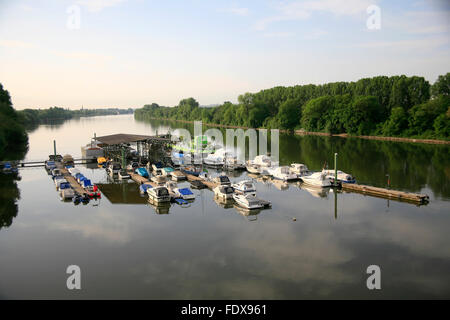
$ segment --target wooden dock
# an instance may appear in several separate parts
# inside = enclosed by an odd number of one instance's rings
[[[86,191],[77,181],[68,171],[66,168],[62,168],[60,169],[63,174],[64,178],[69,182],[71,186],[77,194],[82,195],[86,194]]]
[[[140,185],[145,184],[149,184],[153,186],[151,187],[155,187],[158,186],[157,184],[144,177],[140,176],[140,175],[135,173],[131,171],[128,171],[128,173],[133,181]]]
[[[419,194],[400,191],[382,188],[356,184],[342,183],[342,190],[349,192],[354,192],[377,197],[395,200],[408,202],[418,204],[425,204],[429,202],[429,196],[425,194]]]
[[[218,186],[218,183],[212,182],[213,181],[208,181],[190,174],[185,174],[186,177],[189,182],[194,181],[200,181],[207,186],[211,190]]]

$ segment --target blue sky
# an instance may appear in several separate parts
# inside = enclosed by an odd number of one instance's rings
[[[15,108],[60,106],[69,108],[114,106],[121,107],[140,107],[146,103],[156,102],[162,105],[175,105],[183,98],[192,96],[205,105],[237,100],[237,95],[280,85],[317,84],[335,81],[354,81],[360,78],[381,75],[419,75],[434,83],[438,75],[450,72],[450,2],[442,0],[304,0],[282,1],[213,1],[187,0],[183,1],[109,0],[0,0],[0,82],[10,91]],[[367,28],[368,13],[367,8],[372,5],[379,6],[381,20],[380,29],[372,30]],[[68,21],[73,21],[74,10],[79,10],[79,28],[68,27]]]

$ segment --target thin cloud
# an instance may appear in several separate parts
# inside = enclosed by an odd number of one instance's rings
[[[368,7],[376,2],[376,0],[317,0],[313,1],[309,0],[310,1],[296,1],[280,4],[275,8],[278,13],[275,15],[260,20],[256,22],[254,29],[259,30],[264,30],[270,23],[281,21],[287,21],[304,20],[310,18],[314,12],[325,12],[333,14],[337,16],[348,15],[356,15],[365,12]]]
[[[283,38],[290,37],[294,35],[294,33],[290,32],[269,32],[271,33],[266,33],[265,32],[264,37],[277,38]]]
[[[87,8],[89,11],[94,12],[98,12],[104,9],[104,8],[111,7],[115,6],[127,0],[78,0],[76,3]]]
[[[247,16],[249,13],[249,9],[247,8],[241,7],[243,8],[233,7],[228,10],[229,12],[234,14],[236,15],[243,16]]]
[[[363,43],[355,46],[357,47],[366,48],[371,48],[376,49],[374,48],[387,49],[402,49],[406,50],[419,49],[428,49],[428,50],[437,48],[449,44],[449,39],[445,37],[436,37],[434,38],[420,39],[410,40],[388,41],[380,41]]]

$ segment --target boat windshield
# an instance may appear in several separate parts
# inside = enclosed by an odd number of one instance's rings
[[[157,190],[156,191],[158,196],[164,196],[168,195],[168,190],[166,188],[162,188]]]
[[[226,194],[232,194],[234,191],[232,187],[226,187],[223,189]]]
[[[227,183],[230,182],[229,178],[226,176],[220,176],[219,178],[221,183],[225,183],[223,182]]]

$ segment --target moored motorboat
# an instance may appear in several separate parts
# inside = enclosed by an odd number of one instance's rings
[[[152,185],[148,183],[144,183],[139,186],[139,191],[141,195],[147,194],[147,190],[151,188],[153,188],[153,186]]]
[[[260,174],[260,165],[254,164],[249,161],[247,161],[246,168],[247,171],[252,174]]]
[[[260,200],[259,198],[252,194],[248,194],[244,195],[245,194],[239,194],[235,193],[234,195],[233,193],[233,198],[237,204],[247,209],[253,210],[254,209],[259,209],[264,207],[264,205]]]
[[[256,195],[256,188],[252,180],[244,180],[237,183],[231,185],[236,193],[245,194],[251,194]]]
[[[59,193],[62,199],[65,200],[72,199],[75,195],[75,193],[71,186],[69,182],[64,182],[59,185]]]
[[[171,193],[175,195],[175,189],[179,188],[178,187],[178,184],[176,182],[172,181],[167,181],[164,185],[169,191],[169,193]]]
[[[186,178],[186,176],[181,172],[177,170],[173,172],[172,171],[171,178],[172,180],[176,181],[185,180]]]
[[[202,171],[200,168],[196,168],[196,167],[191,166],[189,167],[185,167],[180,169],[182,173],[188,174],[191,175],[198,177]]]
[[[88,179],[87,179],[83,181],[83,186],[85,190],[87,195],[91,198],[99,198],[101,197],[101,193],[99,191],[97,186],[92,184],[90,180]]]
[[[67,181],[64,177],[63,175],[58,175],[60,176],[55,176],[53,180],[56,187],[58,188],[59,184],[62,182],[67,182]]]
[[[117,175],[122,168],[121,167],[120,163],[116,162],[111,162],[107,168],[108,173],[112,175]]]
[[[310,175],[304,176],[301,177],[301,179],[304,183],[316,186],[323,187],[330,187],[332,184],[331,179],[327,177],[327,175],[321,172],[317,172]]]
[[[170,202],[170,196],[169,192],[167,188],[163,186],[160,186],[156,187],[147,189],[147,193],[149,197],[151,200],[159,203],[162,202]]]
[[[356,179],[350,174],[348,174],[340,170],[337,170],[337,181],[343,183],[356,183]],[[327,174],[325,175],[333,181],[334,181],[335,177],[335,171],[333,170],[329,170],[326,169],[322,170],[322,173]]]
[[[151,179],[150,180],[158,185],[164,185],[167,181],[167,177],[162,175],[152,175]]]
[[[231,182],[227,175],[221,175],[220,176],[213,178],[212,181],[220,185],[227,185],[231,186]]]
[[[123,180],[128,179],[132,178],[131,177],[127,170],[125,169],[121,169],[118,173],[118,175],[119,179]]]
[[[297,174],[291,172],[289,167],[287,166],[280,166],[282,167],[269,168],[268,171],[271,176],[275,179],[278,179],[284,181],[288,181],[297,180],[298,178]]]
[[[175,196],[184,200],[194,200],[195,198],[195,194],[188,188],[175,188],[174,190]]]
[[[306,175],[308,175],[311,173],[307,166],[305,164],[297,163],[292,163],[290,167],[290,171],[295,174],[299,177]]]
[[[56,168],[51,171],[52,179],[53,179],[57,176],[62,176],[63,174],[61,170],[62,169]]]
[[[74,164],[74,160],[72,156],[68,154],[66,154],[65,156],[64,154],[62,161],[65,166],[70,165],[68,166],[73,166]]]
[[[164,176],[171,176],[171,175],[174,171],[174,169],[170,167],[165,167],[161,169],[161,174]]]
[[[141,176],[145,178],[148,178],[149,176],[149,174],[146,168],[140,167],[135,169],[135,173],[136,173]]]
[[[51,160],[47,160],[46,162],[45,160],[45,168],[50,171],[56,168],[56,164],[55,161]]]
[[[156,162],[151,165],[152,171],[155,175],[156,172],[158,174],[162,173],[162,170],[164,166],[163,166],[162,162]]]
[[[220,185],[216,187],[213,190],[215,197],[219,198],[223,200],[229,200],[233,199],[234,189],[234,188],[228,185]]]

